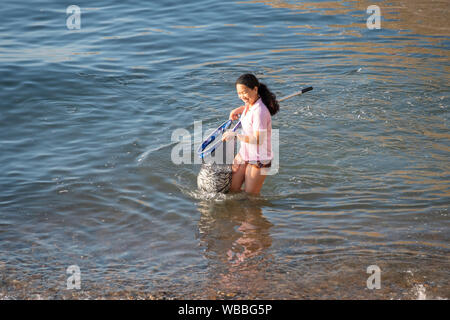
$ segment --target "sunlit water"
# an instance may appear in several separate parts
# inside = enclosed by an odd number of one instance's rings
[[[447,1],[290,1],[257,1],[231,2],[205,0],[192,2],[168,1],[76,1],[81,10],[81,30],[67,30],[65,5],[49,1],[3,3],[0,13],[0,147],[0,299],[74,298],[341,299],[446,299],[450,297],[449,272],[450,135],[449,130],[449,7]],[[241,105],[234,88],[235,79],[243,72],[253,72],[280,97],[311,84],[315,90],[282,103],[280,113],[273,118],[273,128],[279,130],[279,172],[267,178],[260,196],[203,194],[195,189],[199,164],[174,164],[171,160],[173,131],[182,127],[194,135],[194,121],[203,121],[203,130],[214,128],[226,120],[231,109]],[[380,5],[382,17],[380,30],[367,30],[367,6]],[[68,266],[79,265],[81,272],[81,290],[67,290]],[[381,289],[368,290],[366,283],[370,264],[381,268]]]

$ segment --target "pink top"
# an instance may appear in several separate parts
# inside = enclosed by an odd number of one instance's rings
[[[264,140],[260,140],[260,145],[248,143],[241,141],[241,147],[239,153],[244,161],[257,161],[272,160],[271,132],[272,134],[271,116],[269,110],[260,98],[253,104],[253,105],[245,109],[241,117],[242,134],[248,136],[256,136],[256,131],[260,131],[259,137]],[[264,135],[266,132],[266,138],[264,139]]]

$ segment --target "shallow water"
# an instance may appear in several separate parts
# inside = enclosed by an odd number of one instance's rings
[[[77,1],[81,11],[81,30],[66,29],[66,6],[47,1],[5,3],[0,13],[0,108],[0,299],[131,298],[196,298],[343,299],[448,299],[450,295],[449,272],[450,135],[449,130],[449,1],[375,1],[382,13],[381,30],[366,29],[368,1],[256,1],[228,2],[203,0],[190,3],[159,1],[95,2]],[[203,194],[195,189],[199,164],[174,164],[171,160],[173,130],[184,128],[194,135],[194,121],[203,121],[203,130],[214,128],[225,121],[231,109],[241,105],[234,88],[234,80],[243,72],[253,72],[280,97],[311,85],[315,90],[282,103],[280,113],[273,118],[273,128],[279,130],[279,172],[267,178],[260,197]],[[67,290],[68,266],[77,264],[81,271],[81,290]],[[381,289],[369,290],[366,285],[370,264],[381,268]]]

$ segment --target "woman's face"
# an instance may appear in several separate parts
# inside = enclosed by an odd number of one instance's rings
[[[245,104],[249,104],[251,105],[255,103],[257,101],[258,97],[258,87],[256,87],[256,86],[252,89],[242,84],[237,84],[236,87],[237,93],[239,97]]]

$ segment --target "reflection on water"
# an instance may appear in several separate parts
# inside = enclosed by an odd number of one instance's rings
[[[358,14],[364,16],[368,7],[375,4],[381,8],[382,22],[382,28],[401,31],[406,31],[416,35],[449,36],[450,25],[447,18],[449,9],[448,2],[444,0],[440,1],[426,2],[419,0],[384,0],[375,2],[368,0],[328,1],[293,1],[249,0],[240,3],[262,3],[275,8],[287,8],[293,10],[299,14],[318,13],[322,15],[348,15],[352,14],[358,16]],[[334,27],[352,27],[357,26],[363,29],[366,28],[366,19],[360,19],[360,23],[353,23],[349,25],[331,25]]]
[[[418,0],[404,1],[386,0],[375,3],[381,8],[382,22],[382,34],[376,39],[377,31],[368,32],[366,24],[367,15],[366,10],[374,2],[369,0],[357,1],[275,1],[256,0],[241,3],[261,3],[276,8],[288,8],[305,20],[305,24],[288,25],[287,28],[293,30],[303,30],[294,34],[300,36],[299,41],[316,37],[315,42],[316,46],[295,48],[295,43],[282,49],[272,50],[277,53],[298,51],[298,59],[306,59],[307,55],[301,53],[310,51],[320,53],[320,59],[331,55],[334,59],[327,66],[343,66],[351,64],[358,64],[375,68],[381,68],[382,72],[370,72],[370,78],[384,81],[395,82],[391,77],[396,77],[400,74],[407,76],[411,68],[420,70],[422,79],[430,82],[434,79],[430,72],[442,71],[441,76],[450,81],[450,67],[447,63],[450,59],[450,52],[446,43],[446,39],[450,33],[450,24],[448,20],[449,7],[447,1],[438,1],[431,3]],[[341,24],[329,23],[326,28],[311,27],[307,18],[307,14],[319,14],[335,18],[346,22]],[[350,15],[354,17],[354,22],[348,23],[348,19],[339,19],[339,17],[346,17]],[[325,74],[318,74],[316,78],[321,79]],[[351,53],[347,55],[341,55],[342,51]],[[429,64],[431,58],[435,64]],[[436,69],[436,62],[441,64]],[[301,73],[296,75],[301,78]]]
[[[273,225],[264,216],[261,208],[266,202],[259,199],[244,198],[240,200],[226,200],[221,203],[210,201],[200,201],[197,208],[201,214],[198,225],[200,245],[204,248],[204,254],[208,261],[209,288],[217,291],[209,293],[212,295],[217,294],[224,297],[233,297],[237,294],[242,293],[251,294],[264,287],[264,272],[261,272],[261,266],[269,264],[272,257],[268,251],[272,243],[272,239],[270,235],[270,229]]]

